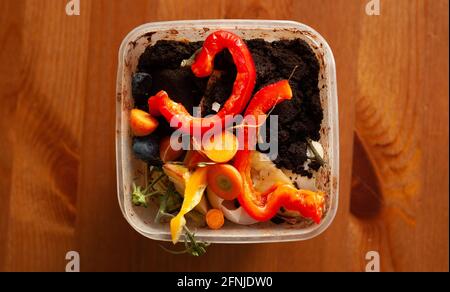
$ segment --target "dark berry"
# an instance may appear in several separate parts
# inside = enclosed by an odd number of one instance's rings
[[[152,78],[151,74],[138,72],[133,75],[132,82],[132,91],[133,97],[136,99],[147,98],[149,97],[152,84]]]
[[[158,138],[153,135],[143,137],[138,137],[134,138],[133,143],[133,151],[136,157],[139,159],[149,163],[151,165],[160,166],[162,163],[160,159],[159,148],[159,143]]]

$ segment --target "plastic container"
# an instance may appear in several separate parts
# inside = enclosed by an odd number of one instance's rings
[[[196,21],[181,21],[149,23],[136,28],[125,37],[120,48],[117,82],[117,112],[116,121],[117,125],[116,138],[117,180],[119,204],[125,218],[133,228],[146,237],[156,240],[170,241],[169,224],[162,224],[154,222],[157,207],[151,205],[148,209],[132,206],[131,201],[131,190],[133,182],[145,184],[147,168],[145,164],[134,158],[131,149],[131,142],[132,138],[128,124],[129,118],[129,111],[133,106],[133,99],[131,95],[131,75],[135,72],[139,57],[148,45],[152,45],[160,39],[197,41],[204,40],[211,31],[223,29],[236,33],[245,39],[262,38],[268,41],[299,38],[305,40],[317,55],[321,67],[319,81],[319,88],[321,88],[321,100],[324,111],[321,142],[324,147],[326,164],[317,175],[316,182],[317,186],[328,194],[327,211],[325,217],[320,225],[276,225],[270,222],[247,226],[238,225],[228,222],[223,229],[216,231],[201,229],[196,230],[196,234],[200,240],[215,243],[254,243],[296,241],[309,239],[314,237],[326,230],[333,220],[337,211],[339,183],[339,156],[338,109],[335,66],[333,54],[328,44],[315,30],[301,23],[288,21],[242,20],[200,20]]]

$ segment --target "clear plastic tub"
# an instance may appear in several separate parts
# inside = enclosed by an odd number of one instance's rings
[[[131,146],[132,137],[129,126],[129,111],[133,106],[133,99],[131,93],[131,76],[135,72],[139,57],[148,45],[152,45],[160,39],[197,41],[204,40],[211,31],[222,29],[232,31],[245,39],[262,38],[269,41],[300,38],[306,41],[317,55],[321,67],[319,79],[319,88],[321,88],[321,100],[324,111],[324,119],[322,125],[322,137],[321,142],[324,147],[326,164],[317,175],[316,182],[318,188],[328,193],[327,212],[321,224],[309,226],[301,225],[289,226],[284,224],[276,225],[270,222],[247,226],[237,225],[229,222],[225,224],[224,228],[218,231],[203,229],[196,230],[196,235],[199,239],[213,243],[254,243],[296,241],[309,239],[314,237],[326,230],[333,220],[337,211],[339,183],[339,155],[338,110],[335,65],[333,54],[328,44],[315,30],[301,23],[288,21],[242,20],[199,20],[195,21],[183,21],[148,23],[135,29],[126,36],[120,48],[117,82],[116,145],[117,179],[119,205],[125,218],[133,228],[146,237],[156,240],[170,241],[169,224],[154,223],[154,219],[158,208],[150,204],[149,208],[134,207],[131,203],[131,191],[133,182],[146,184],[147,166],[133,157]]]

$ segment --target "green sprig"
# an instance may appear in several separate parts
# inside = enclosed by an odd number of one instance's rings
[[[147,188],[143,189],[143,188],[133,183],[132,199],[132,203],[136,206],[139,206],[147,208],[148,206],[148,198],[149,198],[155,195],[162,194],[158,191],[149,192],[149,188]]]
[[[210,243],[202,241],[197,240],[194,233],[191,231],[189,229],[185,224],[182,229],[185,231],[185,238],[184,240],[185,248],[184,250],[176,251],[168,249],[161,245],[159,246],[165,251],[175,255],[184,254],[189,254],[193,256],[198,257],[204,255],[207,251],[207,249],[210,245]],[[161,216],[166,216],[172,218],[176,217],[175,216],[171,214],[167,213],[161,213]]]

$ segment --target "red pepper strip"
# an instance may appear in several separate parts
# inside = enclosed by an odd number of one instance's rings
[[[309,218],[319,224],[322,217],[324,205],[324,198],[323,194],[305,190],[299,190],[287,184],[276,184],[264,193],[258,192],[254,189],[251,174],[251,151],[248,142],[248,127],[244,127],[244,133],[245,141],[244,149],[239,151],[235,157],[234,165],[241,174],[243,179],[244,188],[244,192],[237,197],[241,205],[253,219],[260,221],[267,221],[274,217],[281,207],[285,207],[286,209],[300,212],[302,216]],[[287,80],[284,80],[268,86],[256,93],[246,111],[245,117],[253,115],[257,121],[259,115],[264,115],[272,108],[281,101],[292,99],[292,92]]]
[[[191,68],[194,74],[198,77],[205,77],[211,75],[213,71],[215,56],[224,49],[228,49],[232,55],[237,71],[237,75],[231,95],[225,103],[220,111],[214,116],[207,118],[192,117],[183,106],[172,101],[166,93],[162,91],[149,99],[150,114],[154,116],[162,115],[169,122],[173,119],[178,122],[183,122],[175,127],[188,134],[194,133],[194,128],[200,128],[202,134],[209,130],[219,121],[225,127],[225,116],[229,115],[233,116],[242,112],[247,104],[252,94],[255,85],[256,77],[256,72],[254,62],[250,52],[242,39],[233,33],[225,31],[217,31],[208,36],[204,43],[203,47]]]

